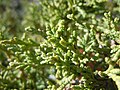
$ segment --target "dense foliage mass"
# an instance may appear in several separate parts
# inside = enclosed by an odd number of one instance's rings
[[[120,4],[119,0],[24,0],[8,0],[1,0],[0,3],[0,89],[5,90],[17,89],[24,90],[28,89],[31,90],[120,90],[120,19]]]

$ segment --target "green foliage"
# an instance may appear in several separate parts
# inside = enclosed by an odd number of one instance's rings
[[[120,2],[116,0],[112,1],[113,0],[37,0],[32,2],[28,1],[19,2],[24,13],[24,14],[15,18],[14,22],[9,22],[9,18],[11,18],[8,13],[12,10],[9,8],[10,2],[6,3],[6,0],[4,1],[0,0],[0,12],[4,12],[4,13],[0,15],[0,21],[2,22],[0,25],[0,81],[0,89],[7,90],[14,89],[47,90],[120,90],[120,40],[120,33],[119,29],[120,29],[119,20],[120,12],[119,10],[120,6]],[[15,26],[13,33],[9,30],[13,27],[9,25]],[[6,7],[5,12],[2,7]],[[26,26],[25,30],[22,29]],[[19,18],[22,17],[22,20]]]

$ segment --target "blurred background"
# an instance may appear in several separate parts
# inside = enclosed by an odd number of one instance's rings
[[[43,27],[44,29],[44,26],[40,26],[43,24],[40,23],[39,14],[38,12],[40,11],[40,6],[37,5],[41,4],[37,1],[39,0],[0,0],[0,33],[4,33],[4,38],[10,38],[14,36],[21,36],[21,35],[24,31],[25,27],[30,26],[34,26],[36,28],[41,28]]]

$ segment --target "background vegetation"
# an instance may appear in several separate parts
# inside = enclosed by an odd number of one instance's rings
[[[19,89],[24,90],[28,89],[33,90],[120,90],[120,36],[120,1],[118,0],[0,0],[0,89],[4,90]]]

